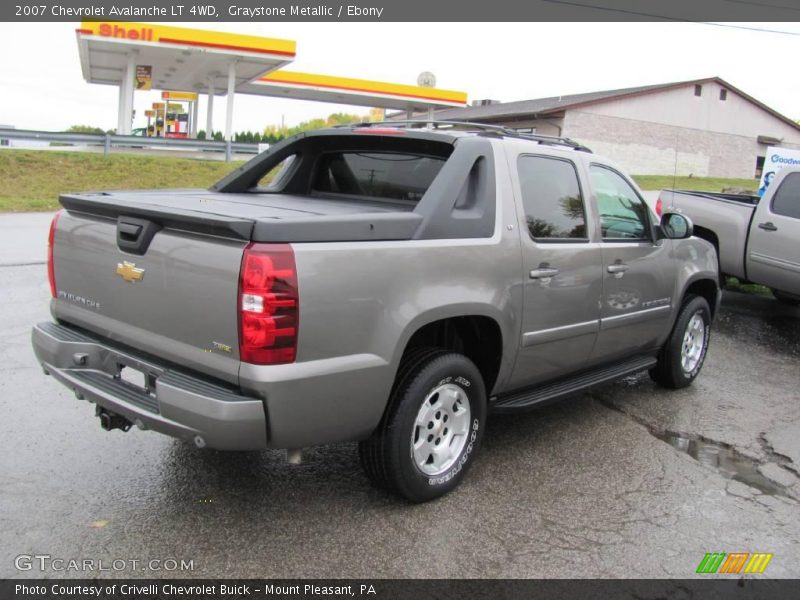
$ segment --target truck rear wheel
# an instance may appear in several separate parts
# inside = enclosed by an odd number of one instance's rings
[[[473,362],[461,354],[437,349],[416,350],[404,360],[398,373],[386,414],[371,438],[358,444],[361,462],[367,475],[375,485],[399,494],[414,502],[428,501],[446,494],[459,484],[474,459],[483,434],[486,416],[486,395],[481,374]]]
[[[688,296],[685,300],[669,338],[660,352],[656,366],[650,372],[651,378],[664,387],[675,389],[689,386],[699,373],[704,363],[710,337],[711,312],[707,301],[701,296]]]

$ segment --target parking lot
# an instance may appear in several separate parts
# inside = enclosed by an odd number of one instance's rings
[[[690,577],[706,552],[773,552],[766,576],[797,577],[800,572],[800,309],[783,306],[770,297],[726,292],[702,374],[692,387],[674,393],[655,387],[646,374],[617,382],[522,416],[490,418],[482,453],[462,486],[453,494],[426,505],[412,505],[372,489],[361,471],[353,443],[313,448],[299,467],[287,464],[281,451],[225,453],[203,450],[151,432],[104,432],[94,417],[94,408],[42,374],[29,345],[30,325],[48,318],[48,288],[44,258],[47,216],[0,215],[0,294],[3,304],[0,355],[0,461],[4,478],[0,493],[0,577],[84,576],[259,577]],[[36,554],[67,560],[124,561],[124,568],[99,571],[17,570],[15,557]],[[172,559],[191,563],[184,571],[165,569]]]

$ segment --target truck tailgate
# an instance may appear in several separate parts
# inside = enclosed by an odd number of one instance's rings
[[[280,194],[226,193],[198,189],[97,192],[61,195],[60,202],[66,209],[58,220],[53,251],[56,293],[51,309],[55,317],[124,344],[237,385],[240,354],[237,303],[242,252],[249,242],[294,242],[393,239],[410,239],[422,219],[403,204]]]
[[[117,241],[117,218],[74,211],[63,211],[58,219],[53,252],[56,294],[51,306],[54,317],[185,367],[203,372],[238,385],[238,333],[237,304],[239,273],[245,240],[167,228],[158,229],[143,255],[121,250]]]

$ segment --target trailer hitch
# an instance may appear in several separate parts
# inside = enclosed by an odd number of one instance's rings
[[[96,416],[99,417],[101,426],[104,430],[109,431],[117,429],[127,432],[133,425],[129,420],[122,416],[107,410],[97,405],[96,410]]]

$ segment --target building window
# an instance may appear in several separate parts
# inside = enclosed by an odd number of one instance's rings
[[[758,156],[756,160],[756,166],[754,178],[760,179],[762,175],[765,161],[765,156]]]
[[[719,97],[720,101],[726,101],[727,97],[727,90],[723,88],[720,91]]]
[[[700,97],[702,94],[702,85],[698,84],[697,83],[694,87],[694,95],[698,97]]]

